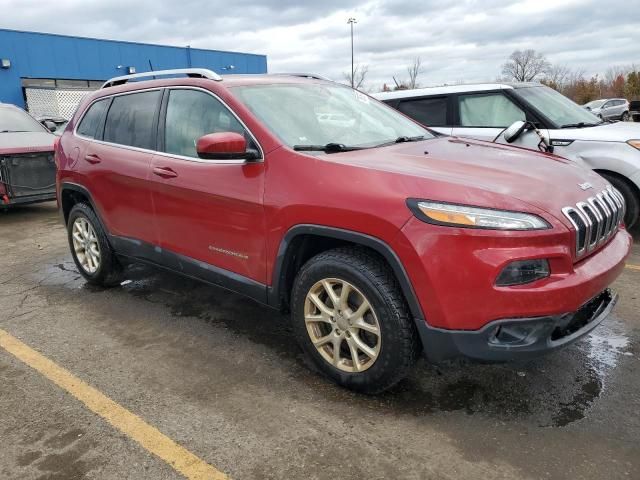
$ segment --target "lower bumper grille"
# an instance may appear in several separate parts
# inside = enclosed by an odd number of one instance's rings
[[[551,341],[556,341],[568,336],[583,328],[596,318],[607,305],[611,302],[613,297],[611,291],[607,289],[581,307],[578,311],[563,318],[561,323],[551,332]]]

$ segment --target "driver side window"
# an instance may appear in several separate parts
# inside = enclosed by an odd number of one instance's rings
[[[217,99],[211,95],[198,90],[172,89],[169,93],[169,97],[167,105],[164,137],[164,152],[189,157],[198,158],[196,147],[197,140],[202,136],[210,133],[225,132],[235,132],[247,136],[243,127],[233,114]]]

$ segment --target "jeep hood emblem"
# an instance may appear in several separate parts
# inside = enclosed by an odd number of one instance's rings
[[[579,184],[578,185],[583,191],[586,190],[593,188],[591,184],[587,182]]]

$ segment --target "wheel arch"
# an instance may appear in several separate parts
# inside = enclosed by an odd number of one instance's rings
[[[597,168],[593,170],[602,176],[611,176],[617,178],[622,181],[626,183],[634,192],[640,202],[640,189],[636,183],[628,177],[622,174],[608,169]]]
[[[97,215],[99,220],[101,220],[92,197],[88,190],[84,186],[69,182],[62,182],[60,190],[60,205],[65,225],[67,224],[70,211],[76,203],[83,202],[88,203]]]
[[[268,290],[268,299],[271,306],[284,310],[288,309],[291,286],[298,270],[307,260],[318,253],[336,247],[350,244],[364,247],[377,253],[383,258],[392,270],[399,284],[404,297],[416,322],[424,321],[424,316],[408,275],[395,251],[383,240],[363,233],[327,226],[308,224],[302,224],[290,228],[281,240],[274,266],[272,277],[272,283]]]

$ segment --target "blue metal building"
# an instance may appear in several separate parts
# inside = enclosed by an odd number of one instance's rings
[[[104,80],[129,73],[177,68],[194,67],[208,68],[220,73],[267,73],[267,56],[253,54],[108,40],[0,29],[0,101],[28,108],[33,114],[49,113],[70,116],[67,112],[78,102],[82,95],[99,87]],[[57,105],[44,105],[52,101]],[[69,105],[63,106],[66,101]]]

